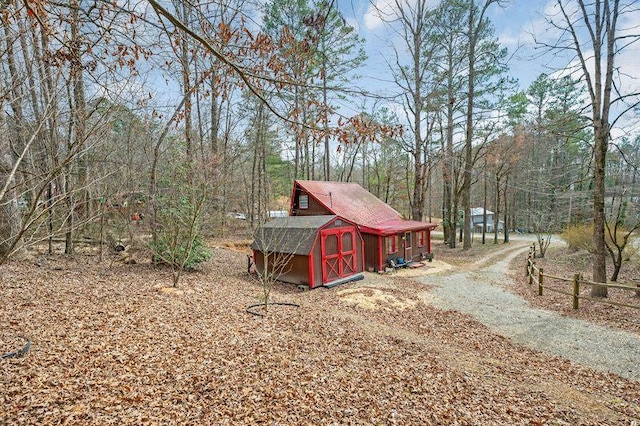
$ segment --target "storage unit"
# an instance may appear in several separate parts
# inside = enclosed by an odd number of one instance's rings
[[[277,280],[315,288],[321,286],[329,286],[362,278],[364,245],[361,233],[354,223],[336,215],[323,215],[321,216],[304,216],[277,218],[259,228],[252,245],[253,257],[258,274],[268,270]]]

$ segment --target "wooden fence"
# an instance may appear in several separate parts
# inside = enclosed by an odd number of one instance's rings
[[[607,300],[603,298],[596,298],[580,295],[580,289],[581,285],[596,286],[602,286],[630,291],[635,291],[640,297],[640,284],[636,286],[607,283],[598,283],[586,280],[581,275],[577,273],[571,278],[560,277],[549,274],[545,274],[542,268],[537,267],[535,263],[536,251],[535,243],[530,248],[527,260],[527,273],[529,285],[537,284],[538,288],[538,293],[541,297],[545,288],[549,291],[560,293],[572,297],[573,309],[579,309],[579,300],[582,299],[640,310],[640,305],[634,305]],[[572,283],[572,292],[546,286],[544,285],[547,280],[554,280],[564,282]]]

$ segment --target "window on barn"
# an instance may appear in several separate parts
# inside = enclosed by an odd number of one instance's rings
[[[424,247],[425,243],[426,231],[421,231],[419,232],[418,233],[418,246],[420,247]]]
[[[308,195],[306,194],[303,194],[299,195],[299,208],[302,209],[307,209],[309,208]]]
[[[387,238],[387,254],[391,254],[396,252],[397,250],[397,236],[390,236],[388,237]]]

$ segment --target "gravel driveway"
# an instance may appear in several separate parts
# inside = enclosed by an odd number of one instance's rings
[[[431,275],[425,275],[415,278],[421,282],[432,286],[428,293],[423,299],[430,300],[433,306],[443,309],[452,309],[470,314],[496,332],[518,343],[541,351],[560,356],[601,371],[614,373],[629,379],[640,380],[640,335],[614,329],[577,319],[567,318],[551,312],[532,307],[522,298],[508,291],[507,287],[515,285],[508,275],[510,262],[517,256],[527,250],[530,243],[512,242],[508,247],[497,252],[481,264],[470,264],[468,268]]]

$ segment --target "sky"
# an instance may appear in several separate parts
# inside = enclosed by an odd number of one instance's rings
[[[568,58],[555,58],[534,42],[533,34],[538,39],[552,44],[558,40],[559,32],[550,27],[546,17],[559,12],[555,0],[504,0],[502,7],[495,4],[488,9],[488,16],[494,26],[496,35],[502,46],[506,47],[512,56],[509,62],[509,75],[518,79],[520,90],[526,90],[533,81],[543,72],[552,75],[561,75],[568,62]],[[385,57],[390,57],[390,37],[383,22],[375,16],[373,4],[383,8],[388,5],[390,0],[336,0],[348,23],[357,29],[359,33],[366,41],[365,49],[369,57],[368,63],[361,73],[366,81],[365,86],[368,90],[397,90],[392,83],[389,68],[385,61]],[[617,58],[617,65],[622,68],[621,78],[623,87],[640,91],[640,46],[633,46]],[[637,35],[640,24],[640,10],[620,19],[619,27],[628,29]],[[633,131],[640,132],[640,125],[636,124]],[[432,0],[432,5],[437,5],[440,0]]]
[[[544,16],[552,12],[556,0],[501,0],[502,6],[494,4],[489,8],[488,16],[495,28],[495,33],[502,46],[506,47],[512,56],[509,63],[510,68],[509,75],[518,79],[520,90],[526,90],[533,81],[542,73],[553,74],[566,65],[566,61],[552,63],[552,55],[543,53],[541,49],[534,49],[535,45],[532,34],[551,43],[557,40],[558,33],[550,28]],[[381,7],[394,0],[335,0],[336,4],[349,24],[355,28],[366,41],[365,48],[369,58],[365,66],[357,72],[362,76],[359,86],[375,94],[397,94],[399,90],[393,82],[389,66],[386,61],[392,58],[390,44],[393,40],[384,24],[374,13],[373,3]],[[629,86],[635,86],[640,92],[640,45],[618,58],[618,63],[623,69],[623,78]],[[344,108],[352,114],[363,110],[371,111],[377,101],[372,97],[362,105],[349,104],[347,100],[338,108]],[[620,23],[629,27],[640,25],[640,11],[626,23]],[[631,127],[632,131],[640,133],[640,121],[632,117],[636,121],[635,128]],[[427,0],[435,7],[441,0]],[[173,86],[167,83],[168,91]],[[621,0],[625,2],[632,2],[636,0]],[[636,27],[635,33],[640,32]],[[416,0],[402,0],[408,2]]]
[[[518,79],[524,89],[542,72],[550,72],[541,61],[532,62],[530,58],[533,53],[532,38],[528,33],[535,28],[540,29],[543,19],[541,13],[545,8],[547,1],[541,0],[510,0],[504,7],[492,6],[489,10],[489,17],[496,30],[496,35],[513,56],[510,61],[512,75]],[[388,0],[338,0],[339,6],[350,24],[355,27],[366,41],[366,50],[369,56],[369,60],[365,74],[382,79],[390,73],[383,59],[389,51],[389,36],[384,27],[384,23],[377,17],[370,3],[375,2],[379,5],[383,5]],[[434,0],[433,5],[438,3]]]

